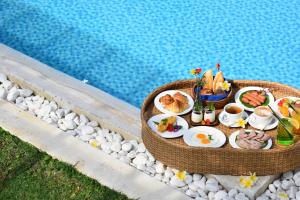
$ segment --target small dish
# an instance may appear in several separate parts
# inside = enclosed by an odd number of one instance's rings
[[[219,115],[219,117],[218,117],[221,124],[223,124],[223,125],[228,127],[231,126],[229,127],[234,128],[241,127],[238,124],[238,122],[235,123],[230,121],[227,121],[224,119],[225,113],[223,110]],[[242,118],[247,122],[248,122],[248,116],[247,112],[243,112]]]
[[[261,87],[249,86],[251,87],[245,87],[239,90],[235,95],[235,102],[243,106],[246,111],[254,112],[255,107],[248,104],[242,102],[241,100],[241,96],[245,94],[246,92],[253,91],[261,91],[265,89]],[[267,97],[265,101],[265,102],[258,106],[265,106],[273,104],[275,99],[274,100],[274,96],[269,92],[266,92]]]
[[[183,126],[182,127],[182,129],[181,129],[176,132],[171,132],[167,131],[163,132],[159,132],[157,129],[157,125],[153,122],[157,122],[161,121],[161,120],[169,117],[173,115],[165,114],[158,114],[160,115],[156,115],[150,118],[147,123],[148,125],[155,133],[164,138],[174,138],[181,137],[184,133],[187,129],[188,131],[189,126],[187,122],[184,118],[177,116],[176,117],[177,125]]]
[[[154,104],[157,109],[161,112],[166,114],[175,115],[182,115],[186,114],[192,110],[194,105],[194,101],[191,96],[184,92],[177,90],[167,90],[157,95],[154,100]],[[173,95],[178,92],[182,93],[181,94],[186,96],[188,100],[188,108],[187,108],[182,112],[178,113],[170,111],[164,108],[164,105],[159,102],[159,99],[163,96],[167,95],[168,94],[172,96]]]
[[[196,127],[194,127],[186,131],[185,132],[183,136],[184,141],[187,145],[195,147],[209,147],[216,148],[220,147],[224,145],[226,141],[226,137],[223,132],[215,128],[212,127],[200,126]],[[210,137],[211,139],[209,144],[204,144],[200,142],[199,138],[196,136],[200,134],[204,135],[209,138]]]
[[[270,105],[272,108],[276,113],[277,114],[282,118],[285,116],[280,112],[278,104],[282,99],[288,99],[293,101],[297,101],[300,100],[300,98],[298,97],[294,97],[288,96],[290,97],[285,97],[278,99],[272,104]],[[294,110],[292,108],[288,108],[288,109],[290,113]]]
[[[270,130],[276,128],[278,125],[278,119],[277,121],[276,117],[273,116],[268,124],[269,125],[259,124],[255,123],[253,117],[254,117],[254,113],[252,113],[249,117],[248,123],[251,124],[249,125],[256,129],[263,130]]]
[[[234,132],[229,136],[229,142],[230,144],[233,148],[242,149],[236,142],[236,139],[239,134],[239,130]],[[268,141],[267,145],[263,148],[261,149],[269,149],[271,148],[273,143],[271,137]],[[246,130],[244,131],[248,132],[251,130]]]

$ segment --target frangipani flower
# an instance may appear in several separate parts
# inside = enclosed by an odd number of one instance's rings
[[[98,142],[96,140],[92,140],[89,142],[92,147],[98,148],[100,146]]]
[[[175,174],[177,178],[178,179],[182,181],[184,181],[186,177],[186,171],[179,171]]]
[[[281,199],[289,199],[288,193],[287,195],[285,192],[279,192],[278,194],[278,198]]]
[[[239,182],[242,187],[247,188],[252,188],[254,184],[255,184],[257,180],[256,173],[251,173],[250,171],[250,176],[244,177],[245,176],[241,176]]]
[[[197,75],[201,74],[202,70],[201,68],[195,68],[197,69],[193,69],[189,72],[193,75]]]
[[[245,125],[248,123],[243,119],[242,118],[238,120],[237,123],[239,127],[245,128]]]
[[[221,86],[221,89],[224,91],[229,91],[231,86],[231,83],[227,82],[229,81],[224,81]]]

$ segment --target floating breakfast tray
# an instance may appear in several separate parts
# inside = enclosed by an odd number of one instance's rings
[[[268,150],[253,150],[235,149],[231,147],[228,141],[229,135],[240,128],[229,128],[219,123],[215,128],[220,129],[227,136],[227,140],[224,146],[220,148],[209,148],[191,147],[185,144],[182,138],[168,139],[163,138],[153,132],[147,124],[147,120],[153,116],[160,113],[155,107],[153,101],[158,94],[166,90],[180,90],[190,94],[192,88],[195,83],[195,80],[181,80],[159,87],[148,96],[145,100],[141,110],[142,130],[142,138],[146,147],[155,158],[168,166],[181,170],[185,170],[191,173],[206,173],[230,175],[246,175],[250,172],[256,172],[257,175],[268,175],[281,173],[292,170],[300,167],[300,141],[298,136],[294,145],[287,147],[278,146],[274,140],[276,134],[276,130],[264,131],[273,137],[273,147]],[[300,91],[289,86],[273,82],[244,80],[237,80],[232,82],[232,87],[234,94],[241,88],[249,86],[257,86],[265,88],[269,88],[276,99],[283,97],[290,96],[300,97]],[[190,118],[191,113],[181,116],[186,119],[191,127]],[[218,109],[217,116],[221,111],[223,109]],[[249,124],[245,128],[252,129]]]

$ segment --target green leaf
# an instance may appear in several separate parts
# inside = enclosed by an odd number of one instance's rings
[[[159,125],[159,122],[153,121],[154,124]]]

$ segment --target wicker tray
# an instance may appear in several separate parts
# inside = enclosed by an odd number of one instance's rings
[[[228,139],[231,133],[240,128],[229,128],[220,124],[215,127],[224,132],[227,137],[225,145],[221,148],[199,148],[187,146],[184,142],[182,138],[170,139],[163,138],[154,133],[147,124],[148,119],[153,116],[160,113],[154,106],[153,102],[155,97],[162,91],[174,89],[186,91],[189,95],[194,84],[194,80],[181,80],[160,87],[151,93],[145,100],[141,110],[142,130],[142,138],[146,147],[154,157],[166,165],[181,170],[185,170],[191,173],[206,173],[230,175],[245,175],[255,171],[257,175],[268,175],[281,173],[292,170],[300,167],[300,141],[297,137],[294,145],[287,147],[282,147],[274,143],[274,138],[277,129],[265,132],[273,136],[273,147],[269,150],[251,150],[235,149],[230,146]],[[261,81],[237,80],[233,82],[233,90],[234,94],[240,89],[247,86],[258,86],[272,89],[272,94],[276,99],[287,96],[295,96],[300,97],[300,91],[289,86],[277,83]],[[183,116],[190,124],[190,113]],[[217,114],[220,113],[221,110],[217,110]],[[246,128],[251,129],[248,124]]]

